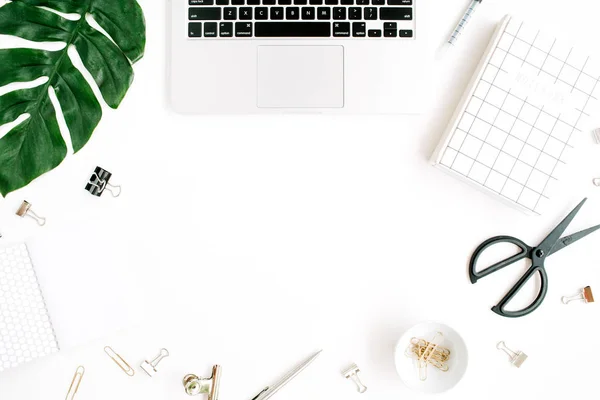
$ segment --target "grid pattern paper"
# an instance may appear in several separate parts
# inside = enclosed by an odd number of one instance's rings
[[[11,247],[0,249],[0,372],[7,369],[40,357],[54,353],[59,350],[58,345],[40,288],[25,243]]]
[[[507,16],[493,38],[492,43],[458,115],[450,124],[450,130],[437,152],[435,162],[493,194],[530,213],[541,214],[563,176],[563,170],[573,150],[573,142],[581,133],[584,120],[598,104],[597,100],[600,96],[600,62],[548,34]]]

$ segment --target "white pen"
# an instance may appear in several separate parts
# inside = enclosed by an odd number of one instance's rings
[[[288,383],[307,367],[320,355],[321,351],[320,351],[308,359],[298,367],[289,373],[274,385],[268,386],[251,400],[267,400],[275,394]]]
[[[453,32],[451,36],[446,43],[446,48],[451,48],[455,47],[459,39],[479,5],[481,6],[482,0],[472,0],[472,1],[465,13],[456,27]]]

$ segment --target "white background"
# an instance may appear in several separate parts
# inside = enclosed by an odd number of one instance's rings
[[[169,111],[165,98],[166,2],[141,0],[147,19],[148,44],[145,58],[136,67],[136,81],[118,112],[108,111],[87,148],[26,188],[0,200],[0,244],[27,241],[62,348],[61,353],[0,374],[0,398],[14,400],[64,397],[78,364],[87,368],[77,399],[186,399],[180,380],[188,373],[207,375],[214,363],[224,366],[221,399],[248,399],[314,351],[324,349],[322,357],[275,398],[290,400],[360,397],[338,371],[356,361],[369,390],[362,399],[421,398],[403,386],[394,369],[393,348],[404,330],[422,320],[445,321],[463,335],[469,349],[469,370],[457,387],[441,397],[451,400],[479,395],[487,399],[576,398],[595,394],[598,374],[598,305],[561,305],[560,297],[588,285],[600,289],[600,233],[548,258],[549,292],[544,306],[530,316],[510,321],[489,311],[523,270],[501,273],[471,286],[466,267],[473,249],[487,237],[509,233],[535,245],[585,196],[591,198],[571,227],[571,233],[600,222],[600,191],[590,181],[600,174],[599,151],[588,131],[583,134],[572,178],[545,217],[528,217],[432,168],[427,162],[500,17],[511,12],[558,30],[592,48],[597,47],[597,6],[595,1],[485,1],[451,61],[435,64],[434,93],[422,116],[180,116]],[[171,352],[154,378],[145,377],[140,369],[132,379],[120,371],[101,350],[109,344],[135,366],[164,347]],[[432,48],[442,43],[468,4],[466,0],[438,0],[430,32]],[[82,189],[94,166],[106,167],[123,187],[121,198],[93,198]],[[521,369],[513,368],[495,346],[499,340],[530,355]],[[23,198],[49,220],[45,228],[13,215]]]

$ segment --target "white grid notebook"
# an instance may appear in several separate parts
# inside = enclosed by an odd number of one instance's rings
[[[544,32],[507,15],[500,24],[432,159],[435,165],[528,213],[541,214],[559,183],[573,147],[573,142],[581,134],[585,120],[598,105],[597,100],[600,96],[600,62],[545,31]]]
[[[0,372],[7,369],[40,357],[57,352],[59,348],[43,297],[25,243],[6,248],[0,248]]]

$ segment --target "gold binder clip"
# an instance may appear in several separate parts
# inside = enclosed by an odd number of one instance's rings
[[[130,377],[134,376],[135,372],[133,368],[118,354],[109,346],[106,346],[104,349],[105,353]]]
[[[594,299],[591,287],[589,286],[588,286],[584,288],[576,295],[572,296],[563,296],[562,299],[563,304],[568,304],[573,301],[583,301],[586,303],[593,303]]]
[[[19,208],[16,213],[16,215],[22,218],[26,217],[27,216],[35,220],[40,226],[44,226],[46,222],[46,219],[35,214],[31,209],[31,204],[28,202],[24,200],[20,207]]]
[[[79,366],[76,371],[75,373],[68,392],[66,398],[66,400],[72,400],[74,399],[80,385],[82,379],[85,372],[85,368],[83,366]]]

